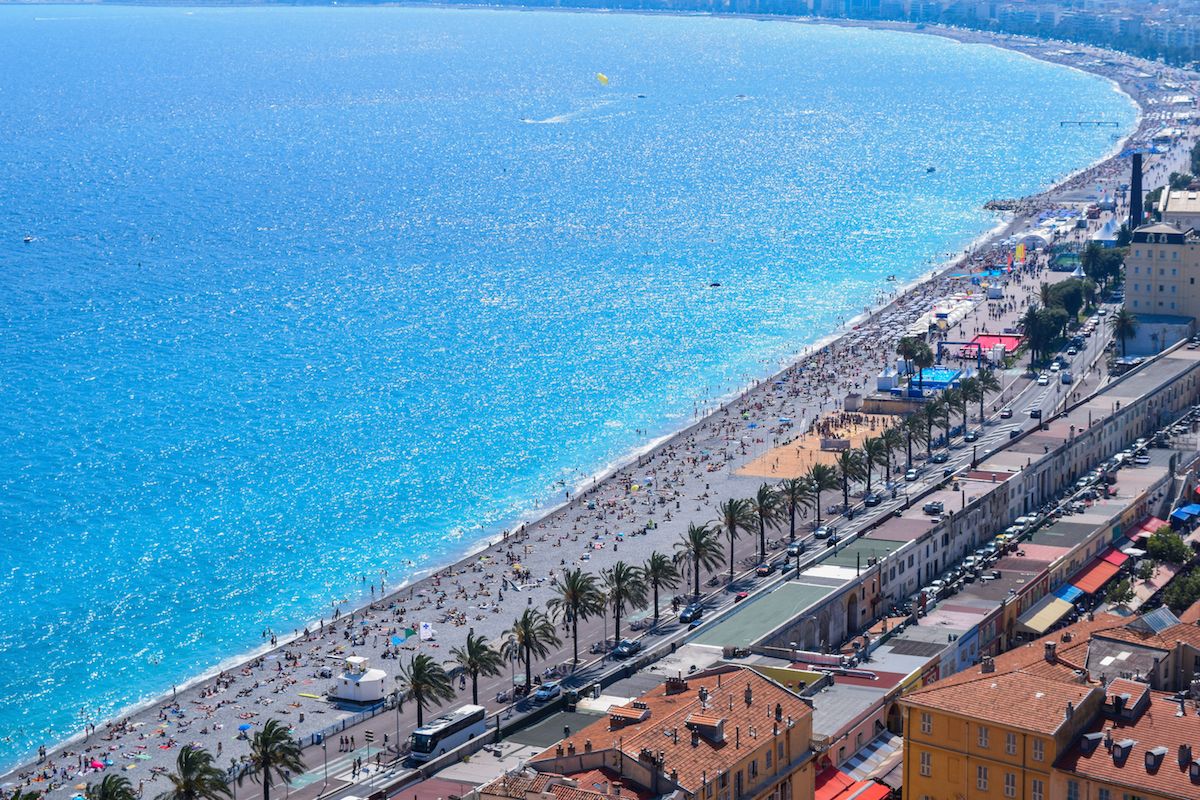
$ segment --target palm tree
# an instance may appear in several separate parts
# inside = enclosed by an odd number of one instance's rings
[[[816,514],[815,524],[819,528],[821,524],[821,495],[825,491],[837,489],[839,485],[836,468],[826,464],[813,464],[809,469],[807,477],[814,499]]]
[[[454,695],[451,680],[442,666],[431,655],[418,653],[413,656],[408,665],[400,665],[400,673],[409,686],[409,692],[417,703],[417,727],[423,726],[424,709],[429,702],[438,705],[443,701],[452,699]]]
[[[886,482],[891,483],[891,473],[893,461],[892,457],[895,452],[905,447],[906,438],[903,430],[903,426],[892,425],[885,429],[881,436],[887,451],[887,458],[885,463],[886,471]]]
[[[956,409],[960,407],[966,408],[962,390],[958,388],[948,388],[942,394],[942,398],[945,408],[946,419]],[[949,429],[947,427],[947,444],[951,438]]]
[[[217,800],[233,796],[223,772],[215,766],[212,755],[206,750],[185,745],[177,754],[175,772],[169,772],[165,775],[171,785],[169,789],[157,796],[157,800]]]
[[[85,800],[136,800],[136,794],[130,782],[125,776],[116,774],[108,774],[97,784],[88,782],[84,795]]]
[[[477,635],[470,630],[464,646],[452,648],[451,654],[470,676],[472,687],[472,703],[478,706],[478,679],[480,675],[487,676],[501,675],[505,660],[502,655],[488,644],[486,637]]]
[[[731,582],[734,575],[734,542],[742,532],[751,532],[758,522],[749,501],[742,499],[729,499],[718,506],[719,516],[715,523],[725,534],[729,544],[729,569]]]
[[[768,527],[774,528],[782,521],[784,512],[783,501],[777,490],[769,484],[764,482],[757,491],[755,496],[748,501],[757,519],[759,536],[759,558],[761,562],[766,560],[766,543],[765,532]]]
[[[1109,325],[1114,334],[1120,338],[1122,347],[1122,356],[1126,356],[1126,341],[1128,337],[1132,337],[1136,332],[1138,325],[1137,317],[1130,311],[1126,308],[1122,306],[1109,320]]]
[[[906,458],[906,469],[911,469],[913,462],[913,446],[915,442],[918,446],[926,441],[925,418],[923,411],[918,413],[911,413],[905,416],[901,424],[905,438]]]
[[[968,428],[968,405],[979,398],[980,391],[978,378],[974,376],[970,376],[963,379],[960,383],[961,404],[960,408],[962,417],[962,426],[965,434]]]
[[[669,556],[658,551],[653,551],[643,566],[643,572],[646,580],[652,589],[653,594],[654,621],[656,626],[659,621],[659,594],[660,588],[674,589],[680,584],[680,571]]]
[[[579,664],[578,647],[578,623],[589,619],[603,612],[604,602],[595,575],[586,574],[578,568],[567,572],[560,578],[556,578],[552,588],[556,594],[547,604],[548,609],[565,623],[570,623],[573,641],[573,665]]]
[[[690,572],[694,582],[694,598],[700,597],[700,582],[701,568],[713,571],[724,564],[724,555],[718,540],[718,533],[707,525],[691,523],[675,546],[676,552],[674,558],[677,564],[682,565],[685,573]]]
[[[862,480],[865,474],[865,466],[862,451],[854,449],[841,451],[836,458],[835,464],[842,491],[844,509],[849,510],[849,491],[851,482]]]
[[[1037,303],[1030,303],[1020,320],[1020,324],[1029,344],[1031,361],[1029,369],[1033,370],[1043,336],[1042,329],[1042,322]]]
[[[979,418],[982,426],[984,418],[984,407],[987,395],[1001,390],[1002,386],[993,369],[983,369],[977,373],[976,378],[978,388],[978,392],[976,396],[979,402],[980,410]]]
[[[789,540],[795,542],[795,527],[796,511],[798,507],[808,507],[812,501],[811,486],[806,478],[798,477],[783,480],[780,485],[779,494],[783,504],[788,513],[789,527]]]
[[[927,457],[932,457],[933,431],[934,427],[942,417],[944,409],[944,404],[941,398],[933,398],[925,403],[922,409],[922,414],[924,426],[924,432],[927,449]]]
[[[1043,281],[1039,286],[1038,299],[1043,308],[1050,308],[1058,304],[1055,287]]]
[[[875,437],[866,437],[863,441],[861,450],[866,474],[866,491],[870,494],[872,483],[872,474],[874,466],[888,466],[890,462],[890,451],[882,435]]]
[[[277,719],[271,719],[252,737],[249,757],[247,762],[249,769],[238,776],[239,784],[248,773],[256,783],[261,781],[263,789],[263,800],[269,800],[270,790],[277,781],[286,786],[290,784],[292,776],[303,772],[303,765],[299,743],[292,736],[288,726]]]
[[[921,340],[917,340],[916,345],[915,352],[912,359],[914,365],[918,370],[918,391],[923,391],[923,373],[924,369],[934,366],[935,360],[934,354],[929,344]]]
[[[906,361],[912,361],[918,351],[918,344],[920,340],[913,337],[906,336],[900,338],[897,343],[896,353]]]
[[[644,572],[641,568],[619,560],[614,566],[602,572],[602,576],[607,590],[608,598],[614,614],[614,638],[620,641],[620,627],[622,614],[627,607],[645,607],[648,589]]]
[[[553,624],[547,615],[537,609],[526,608],[507,633],[511,636],[513,644],[525,666],[525,690],[527,694],[532,689],[532,659],[535,655],[540,658],[546,658],[550,653],[550,647],[560,645],[561,641],[556,632]]]

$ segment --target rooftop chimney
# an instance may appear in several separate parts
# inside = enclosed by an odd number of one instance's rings
[[[1049,641],[1044,644],[1044,657],[1047,662],[1054,663],[1056,660],[1056,642],[1052,641]]]
[[[994,661],[991,656],[984,656],[981,661],[981,673],[988,674],[994,673],[995,669]]]
[[[1178,763],[1181,768],[1186,766],[1192,759],[1192,750],[1190,745],[1181,743],[1178,747]]]
[[[744,692],[744,696],[745,702],[747,706],[752,706],[752,690],[750,682],[748,681]]]
[[[777,721],[782,721],[783,715],[782,705],[778,701],[775,705],[774,714],[774,719]]]
[[[1142,153],[1133,153],[1132,158],[1132,166],[1130,186],[1130,213],[1129,224],[1131,230],[1136,229],[1142,222],[1144,216],[1142,186]]]

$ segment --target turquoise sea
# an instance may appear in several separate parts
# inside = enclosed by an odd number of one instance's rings
[[[908,280],[997,222],[979,208],[987,198],[1023,195],[1093,161],[1114,146],[1110,129],[1059,130],[1058,119],[1109,118],[1130,129],[1136,112],[1107,82],[1010,53],[921,36],[706,17],[383,8],[0,7],[0,650],[0,765],[258,645],[264,627],[287,632],[362,591],[359,575],[403,580],[405,559],[435,565],[555,498],[568,486],[690,419],[695,402],[728,393],[862,309],[890,273]]]

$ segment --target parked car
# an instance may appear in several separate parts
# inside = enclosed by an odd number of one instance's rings
[[[749,596],[749,593],[745,591],[740,591],[735,594],[734,598],[734,602],[738,603],[745,599]]]
[[[816,539],[824,539],[829,538],[832,534],[832,529],[826,526],[821,526],[815,530],[813,534]]]
[[[703,615],[703,606],[698,603],[692,603],[687,606],[680,612],[679,619],[681,623],[690,623],[701,619]]]
[[[940,501],[930,501],[923,505],[922,509],[925,514],[932,515],[941,515],[944,511],[944,504]]]
[[[1040,386],[1048,386],[1049,382],[1049,377],[1043,373],[1038,376],[1036,383]]]
[[[641,642],[637,640],[623,639],[614,649],[612,653],[613,657],[617,659],[622,659],[630,657],[639,652],[642,648]]]
[[[1142,454],[1134,457],[1133,462],[1136,465],[1142,466],[1149,465],[1151,461],[1148,455]]]
[[[1057,372],[1061,370],[1061,365],[1056,361],[1050,365],[1050,372]],[[1039,383],[1040,385],[1040,380]]]
[[[916,469],[911,469],[905,472],[904,477],[905,481],[912,482],[918,480],[919,474]]]
[[[802,541],[797,541],[788,545],[787,550],[787,555],[792,558],[794,558],[806,551],[806,544]]]
[[[880,505],[883,500],[883,496],[876,492],[871,492],[864,497],[863,502],[866,507],[874,507]]]
[[[933,454],[930,460],[933,463],[937,463],[939,464],[948,462],[948,454],[943,451]]]
[[[969,430],[964,436],[964,441],[968,443],[976,442],[979,438],[979,432],[974,430]]]
[[[1000,419],[1008,419],[1013,417],[1013,411],[1011,407],[1006,406],[1000,410]]]
[[[1072,347],[1067,350],[1067,355],[1072,357],[1077,355],[1078,351],[1076,347]]]
[[[1034,408],[1029,410],[1029,415],[1031,419],[1042,419],[1042,412],[1040,408]]]
[[[558,696],[561,692],[561,684],[557,681],[543,683],[535,692],[533,698],[535,702],[546,702]]]
[[[775,568],[774,564],[769,562],[764,562],[759,564],[756,570],[756,574],[760,577],[765,577],[770,575],[774,572]]]

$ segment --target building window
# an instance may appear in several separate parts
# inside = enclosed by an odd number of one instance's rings
[[[1045,800],[1044,793],[1044,783],[1042,780],[1034,778],[1031,782],[1031,800]]]
[[[926,734],[932,734],[932,715],[926,712],[921,713],[920,725],[921,733]]]
[[[1033,760],[1040,762],[1044,760],[1044,741],[1039,739],[1034,739],[1032,748]]]
[[[1072,780],[1068,780],[1067,785],[1067,800],[1080,800],[1079,781]]]
[[[978,729],[978,746],[981,748],[988,748],[989,744],[989,732],[987,727],[981,725]]]
[[[1015,755],[1017,751],[1017,744],[1016,735],[1009,731],[1006,735],[1005,750],[1008,755]]]
[[[756,759],[750,762],[748,771],[749,773],[749,778],[752,780],[756,779],[758,774],[757,761]]]
[[[765,753],[765,768],[769,770],[772,766],[773,760],[773,754],[772,750],[768,748]]]
[[[1099,788],[1097,794],[1097,800],[1111,800],[1111,793],[1109,789],[1105,788]]]
[[[923,776],[928,777],[932,775],[931,753],[927,752],[920,752],[920,774]]]
[[[977,768],[977,789],[981,791],[988,791],[988,768],[980,764]]]
[[[1016,775],[1011,772],[1006,772],[1004,780],[1004,793],[1005,797],[1013,798],[1016,797]]]

